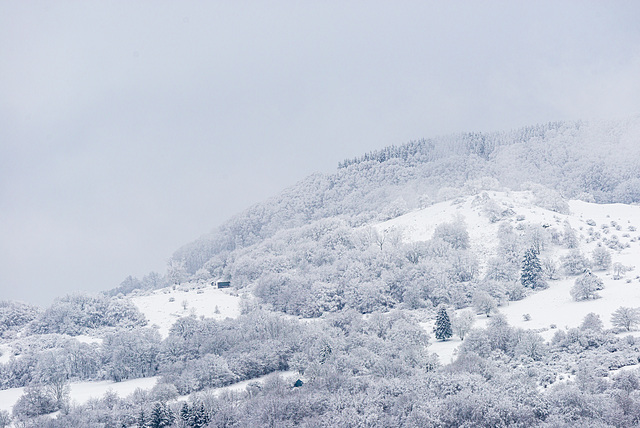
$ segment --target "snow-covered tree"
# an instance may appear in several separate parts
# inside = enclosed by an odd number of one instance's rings
[[[165,403],[160,402],[156,402],[151,413],[149,421],[146,425],[150,428],[163,428],[171,426],[174,423],[175,417],[172,412]]]
[[[436,317],[436,321],[434,329],[435,336],[437,340],[445,341],[451,337],[453,333],[452,334],[451,322],[445,306],[440,306],[437,313]]]
[[[569,222],[565,220],[564,225],[563,224],[564,229],[563,242],[566,247],[570,249],[578,248],[578,239],[576,235],[575,231],[571,226]]]
[[[461,340],[464,340],[465,335],[470,331],[472,327],[475,320],[474,314],[469,310],[464,310],[458,314],[453,317],[451,321],[452,330],[459,336]]]
[[[183,426],[191,426],[192,416],[192,409],[187,402],[184,402],[180,410],[179,416],[181,421],[182,421]]]
[[[530,248],[525,253],[522,263],[521,282],[524,287],[535,289],[546,285],[543,278],[543,272],[537,253],[534,248]]]
[[[612,325],[616,327],[624,328],[626,331],[630,331],[632,329],[638,324],[640,323],[640,308],[620,307],[612,313],[611,320]]]
[[[59,409],[53,396],[42,386],[37,384],[28,386],[25,388],[24,393],[18,400],[13,407],[13,414],[16,416],[33,417],[53,412]]]
[[[585,330],[602,331],[603,327],[603,323],[598,315],[592,312],[586,315],[583,320],[580,326],[580,330]]]
[[[610,251],[606,249],[606,248],[602,246],[598,246],[593,250],[592,254],[593,266],[595,269],[604,271],[610,269],[612,260]]]
[[[458,219],[454,222],[450,223],[443,223],[437,226],[434,231],[433,239],[441,239],[449,244],[456,249],[467,249],[469,245],[469,236],[466,225],[462,219]]]
[[[536,361],[541,360],[546,352],[547,348],[545,343],[541,336],[527,329],[520,337],[515,347],[514,352],[517,355],[524,355]]]
[[[497,305],[494,298],[485,291],[476,291],[473,296],[472,300],[472,304],[475,309],[480,313],[485,314],[488,318],[496,309]]]
[[[570,291],[572,298],[576,301],[595,299],[599,297],[596,291],[600,290],[604,288],[603,281],[591,272],[587,272],[576,279],[574,285]]]
[[[0,428],[4,428],[8,427],[11,423],[12,421],[11,417],[7,411],[5,410],[0,410]]]
[[[167,271],[167,277],[171,284],[180,284],[185,280],[187,273],[184,260],[170,259],[168,264]]]
[[[612,265],[614,275],[614,279],[618,280],[619,279],[625,274],[627,270],[629,270],[626,266],[619,262],[617,262]]]
[[[568,254],[560,258],[561,265],[564,271],[568,275],[578,275],[585,272],[589,267],[589,262],[582,254],[578,249],[572,249]]]

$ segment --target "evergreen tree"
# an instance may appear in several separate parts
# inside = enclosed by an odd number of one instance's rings
[[[184,402],[182,407],[180,411],[180,418],[183,422],[185,426],[191,426],[192,416],[192,410],[189,406],[188,403]]]
[[[540,286],[545,286],[541,264],[536,251],[532,247],[525,252],[524,258],[522,263],[521,282],[524,287],[528,287],[534,289]]]
[[[148,426],[147,423],[146,416],[144,412],[144,409],[141,409],[137,419],[137,424],[138,428],[145,428]]]
[[[148,425],[151,428],[162,428],[171,426],[173,423],[175,418],[171,410],[167,406],[165,403],[157,402],[154,406],[151,415],[150,421]]]
[[[436,322],[434,330],[435,334],[437,340],[441,340],[445,341],[453,335],[452,331],[450,319],[444,306],[441,306],[438,310],[436,318]]]
[[[321,364],[324,364],[331,354],[332,350],[331,346],[327,343],[325,343],[321,349],[320,352],[320,358],[319,360]]]
[[[199,403],[201,404],[197,407],[194,406],[193,411],[193,417],[191,421],[191,427],[198,428],[202,428],[206,427],[209,423],[210,419],[209,415],[206,410],[203,403]]]

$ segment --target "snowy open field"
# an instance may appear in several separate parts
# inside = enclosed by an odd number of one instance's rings
[[[234,318],[240,315],[239,303],[241,299],[233,295],[227,290],[218,289],[212,286],[202,286],[198,289],[196,284],[187,283],[176,287],[170,287],[154,291],[146,295],[133,297],[130,299],[145,316],[151,325],[157,325],[163,338],[167,336],[171,326],[178,318],[191,315],[210,317],[216,319]]]

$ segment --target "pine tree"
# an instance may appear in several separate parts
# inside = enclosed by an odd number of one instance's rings
[[[137,424],[138,428],[143,428],[147,427],[147,423],[146,416],[143,409],[141,409],[137,419]]]
[[[532,247],[526,251],[522,264],[521,282],[524,287],[528,287],[534,289],[540,286],[544,286],[544,281],[542,277],[542,268],[536,251]]]
[[[199,403],[201,404],[197,407],[194,406],[193,411],[193,417],[191,421],[191,426],[195,428],[202,428],[206,427],[209,423],[210,419],[209,415],[206,410],[203,403]]]
[[[192,414],[192,410],[189,406],[188,403],[184,402],[182,407],[180,411],[180,418],[184,423],[185,426],[191,426]]]
[[[452,331],[450,319],[444,306],[441,306],[438,310],[436,318],[436,322],[434,330],[435,334],[437,340],[441,340],[445,341],[453,335]]]
[[[332,350],[331,346],[327,343],[325,343],[321,349],[320,352],[320,358],[319,360],[321,364],[324,364],[331,354]]]
[[[154,406],[151,415],[150,421],[148,425],[151,428],[162,428],[171,426],[173,423],[175,418],[171,410],[164,403],[158,402]]]

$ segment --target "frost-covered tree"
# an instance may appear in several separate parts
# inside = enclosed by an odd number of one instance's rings
[[[638,324],[640,323],[640,308],[620,307],[612,313],[611,320],[612,325],[616,327],[624,328],[626,331],[630,331],[632,329]]]
[[[469,236],[466,225],[462,219],[459,219],[451,223],[443,223],[437,226],[434,231],[433,239],[441,239],[449,244],[456,249],[467,249],[469,245]]]
[[[587,272],[576,279],[574,285],[570,291],[572,298],[576,301],[595,299],[599,297],[597,291],[604,288],[603,281],[591,272]]]
[[[174,423],[175,417],[172,411],[168,408],[166,404],[161,402],[156,402],[151,413],[149,421],[147,425],[150,428],[163,428],[171,426]]]
[[[547,349],[544,341],[541,336],[529,330],[521,335],[515,347],[514,351],[515,355],[524,355],[536,361],[541,360],[546,353]]]
[[[13,407],[13,412],[14,416],[32,417],[47,414],[58,410],[59,408],[56,404],[55,398],[41,385],[34,384],[25,388],[24,393],[18,400]]]
[[[561,265],[564,271],[568,275],[578,275],[585,272],[589,267],[589,262],[582,254],[579,249],[572,249],[568,254],[560,258]]]
[[[437,340],[445,341],[451,337],[453,333],[452,332],[451,322],[445,306],[440,306],[437,313],[435,325],[434,330],[435,336]]]
[[[546,280],[555,280],[559,279],[558,265],[556,263],[552,258],[542,258],[541,263],[543,278]]]
[[[536,251],[532,247],[525,252],[525,254],[522,263],[521,282],[524,287],[532,288],[533,289],[543,287],[546,285],[543,278],[543,271]]]
[[[185,280],[187,273],[185,266],[186,264],[184,260],[180,260],[171,258],[169,261],[167,268],[167,278],[169,279],[170,283],[175,285],[181,283]]]
[[[488,318],[496,309],[497,305],[495,299],[488,293],[484,291],[476,291],[473,296],[472,300],[472,304],[475,309],[480,313],[485,314]]]
[[[604,271],[610,269],[612,260],[610,251],[606,249],[606,248],[602,246],[598,246],[593,250],[592,254],[593,266],[595,269]]]
[[[602,331],[603,327],[603,324],[600,318],[600,316],[592,312],[586,315],[583,320],[580,326],[580,330],[585,330]]]
[[[619,262],[617,262],[612,265],[614,275],[614,279],[618,280],[619,279],[625,274],[627,270],[629,270],[626,266]]]
[[[11,424],[12,420],[10,414],[5,410],[0,410],[0,428],[5,428],[9,426]]]
[[[182,422],[183,426],[188,427],[186,426],[191,426],[190,424],[192,417],[192,409],[187,402],[184,402],[181,408],[179,413],[179,417]]]
[[[459,313],[452,318],[451,323],[452,328],[453,332],[459,336],[462,341],[466,335],[471,329],[475,320],[474,314],[469,310],[464,310]]]
[[[564,228],[563,241],[564,245],[569,249],[573,249],[578,247],[578,239],[574,229],[571,226],[569,222],[565,220],[563,227]]]
[[[192,427],[197,428],[202,428],[206,427],[209,423],[211,419],[208,412],[207,412],[203,403],[200,403],[199,406],[194,406],[193,418],[192,423]]]

